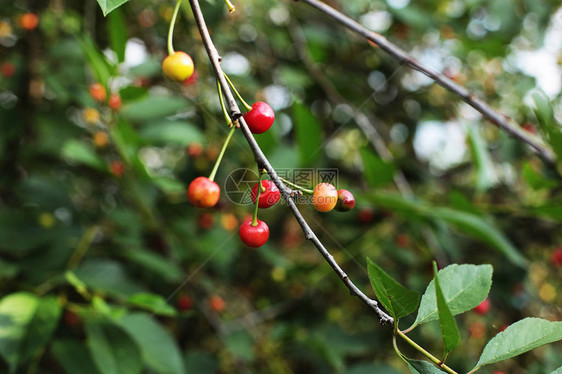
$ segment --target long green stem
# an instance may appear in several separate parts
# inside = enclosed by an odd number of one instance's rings
[[[177,0],[174,10],[172,18],[170,24],[168,35],[167,46],[169,55],[174,55],[175,51],[173,47],[173,34],[176,21],[180,6],[183,0]]]
[[[411,346],[417,350],[421,353],[436,365],[450,374],[459,374],[450,368],[446,365],[440,360],[427,351],[422,347],[408,337],[401,331],[397,329],[397,334],[407,342]]]
[[[221,87],[219,82],[217,79],[217,86],[219,98],[222,109],[226,121],[229,126],[232,122],[228,113],[227,109],[226,109],[224,101]]]
[[[213,181],[217,172],[219,166],[221,162],[229,142],[236,128],[237,127],[233,126],[230,131],[224,143],[216,162],[211,173],[209,177],[210,180]]]
[[[257,194],[256,198],[254,211],[251,225],[253,226],[257,226],[257,218],[258,214],[259,200],[261,192],[262,183],[261,182],[262,178],[262,174],[259,170],[258,173],[259,177],[258,182],[259,186],[257,189]]]
[[[247,111],[249,111],[253,108],[251,106],[247,104],[239,93],[230,79],[225,72],[223,72],[224,76],[236,95]]]
[[[278,176],[280,180],[281,180],[286,184],[290,186],[308,194],[313,194],[314,192],[313,190],[304,188],[305,187],[300,186],[289,181],[279,176]]]

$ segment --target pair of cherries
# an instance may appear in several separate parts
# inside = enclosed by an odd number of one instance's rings
[[[342,212],[352,210],[355,206],[355,200],[353,195],[350,191],[343,189],[337,190],[331,183],[320,183],[315,186],[312,199],[312,203],[316,210],[323,212],[328,212],[334,209]]]

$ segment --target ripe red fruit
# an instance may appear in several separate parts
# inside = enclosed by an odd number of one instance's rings
[[[204,208],[213,207],[218,202],[220,195],[220,188],[216,182],[212,181],[206,177],[198,177],[191,182],[188,188],[187,195],[190,202],[195,206],[200,208]]]
[[[99,102],[102,102],[106,100],[107,94],[105,87],[99,83],[95,83],[90,86],[89,91],[93,99]]]
[[[267,225],[264,221],[257,220],[257,226],[252,226],[252,220],[250,219],[242,223],[239,229],[239,234],[241,239],[243,243],[250,247],[254,247],[255,248],[260,247],[266,243],[269,237],[269,229]]]
[[[177,306],[180,311],[184,311],[192,309],[193,305],[192,299],[187,295],[181,295],[177,300]]]
[[[373,221],[374,217],[374,212],[369,208],[364,208],[359,210],[358,214],[358,218],[361,223],[366,224],[370,223]]]
[[[271,127],[273,123],[275,118],[275,114],[271,107],[267,103],[263,102],[257,102],[252,105],[252,109],[244,114],[243,116],[250,130],[254,134],[260,134],[265,132]]]
[[[32,13],[26,13],[22,15],[21,15],[19,19],[19,23],[22,28],[29,31],[34,29],[37,27],[38,23],[38,17],[36,14]]]
[[[355,206],[355,199],[353,195],[350,191],[343,189],[341,189],[337,191],[337,201],[336,205],[334,209],[337,211],[343,212],[352,210]]]
[[[195,142],[188,144],[186,151],[190,158],[197,158],[202,155],[203,151],[203,147],[200,143],[196,142]]]
[[[198,77],[198,72],[195,68],[191,76],[182,82],[182,85],[189,86],[194,84],[197,83]]]
[[[482,303],[475,307],[474,310],[477,313],[481,315],[484,315],[488,313],[491,307],[491,304],[488,298],[486,298]]]
[[[122,100],[119,94],[115,93],[113,93],[110,97],[108,102],[108,106],[113,110],[115,111],[119,111],[121,107],[122,103]]]
[[[320,183],[315,186],[312,201],[313,205],[315,209],[321,212],[327,212],[332,210],[336,205],[338,198],[338,192],[335,187],[331,184],[327,183]]]
[[[176,52],[172,55],[167,56],[164,60],[162,64],[162,69],[165,76],[174,81],[182,82],[191,77],[194,71],[194,64],[192,58],[185,52],[180,51]]]
[[[212,214],[208,213],[203,213],[198,215],[198,218],[197,222],[199,227],[203,229],[210,229],[214,224],[214,218]]]
[[[125,167],[122,162],[118,161],[112,161],[110,165],[110,170],[113,175],[117,177],[119,177],[123,175],[125,171]]]
[[[64,313],[63,319],[66,325],[70,327],[77,327],[81,322],[81,320],[79,316],[75,312],[68,310],[67,309]]]
[[[562,265],[562,247],[558,247],[558,248],[554,250],[552,254],[551,253],[550,261],[554,266],[558,266],[557,267]]]
[[[277,186],[270,180],[262,180],[261,183],[263,188],[266,189],[260,192],[259,201],[258,207],[262,209],[268,208],[274,205],[279,201],[280,197],[280,192]],[[258,183],[256,183],[251,191],[251,198],[253,203],[255,204],[258,188]]]
[[[405,248],[409,246],[410,246],[411,242],[409,235],[405,234],[400,234],[396,236],[395,241],[396,245],[401,248]]]
[[[219,296],[214,296],[209,300],[209,304],[211,309],[216,312],[222,312],[225,308],[226,305],[223,299]]]
[[[4,77],[8,78],[12,76],[15,72],[15,67],[12,63],[8,62],[6,62],[2,64],[1,68],[1,72]]]

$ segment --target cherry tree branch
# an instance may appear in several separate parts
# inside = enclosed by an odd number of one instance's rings
[[[464,87],[456,83],[442,74],[426,66],[399,47],[391,42],[385,37],[379,34],[369,30],[354,20],[326,4],[318,0],[300,0],[332,18],[348,29],[373,42],[399,62],[427,76],[452,93],[458,96],[465,102],[474,108],[479,112],[487,119],[505,131],[510,135],[518,139],[532,147],[545,162],[551,165],[556,164],[556,158],[552,150],[545,145],[536,137],[528,133],[519,126],[507,116],[495,110]]]
[[[382,324],[394,322],[392,317],[385,313],[379,306],[378,302],[370,298],[366,295],[352,282],[348,276],[312,230],[298,209],[291,197],[292,190],[287,187],[280,179],[254,138],[243,118],[235,99],[225,78],[220,64],[221,58],[211,38],[204,18],[198,0],[189,0],[194,17],[207,53],[225,97],[230,116],[233,121],[238,121],[240,125],[240,129],[245,137],[254,155],[255,160],[259,168],[265,169],[270,176],[273,182],[278,187],[290,210],[301,227],[306,239],[311,241],[339,277],[347,287],[352,295],[356,296],[365,304],[375,312]]]

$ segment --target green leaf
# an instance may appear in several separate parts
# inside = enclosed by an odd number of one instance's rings
[[[299,146],[299,151],[301,166],[309,166],[314,164],[318,160],[322,153],[322,134],[320,124],[318,120],[306,106],[296,101],[293,105],[293,112],[296,135],[297,142]]]
[[[138,293],[131,296],[127,299],[127,303],[137,307],[141,308],[159,315],[166,316],[174,316],[177,314],[175,309],[167,303],[163,297],[159,295],[147,293]]]
[[[104,15],[106,17],[109,13],[125,3],[129,1],[130,0],[97,0],[99,4]]]
[[[540,90],[534,89],[531,95],[534,101],[535,106],[533,110],[538,119],[542,129],[545,134],[548,141],[559,159],[562,159],[562,127],[555,120],[552,104],[546,94]]]
[[[141,348],[144,361],[155,373],[170,374],[184,374],[186,373],[179,348],[174,340],[166,330],[161,325],[148,315],[143,313],[135,313],[123,317],[120,321],[121,326],[129,333]]]
[[[83,35],[77,38],[79,44],[83,52],[86,57],[90,67],[93,71],[96,77],[96,81],[105,86],[114,72],[114,66],[111,65],[103,53],[97,47],[92,39],[87,35]]]
[[[363,163],[363,174],[368,183],[374,188],[387,184],[393,181],[395,170],[394,166],[391,164],[386,162],[376,155],[368,148],[361,148],[361,155]]]
[[[27,330],[33,318],[39,304],[39,298],[33,294],[22,292],[5,296],[0,302],[0,354],[4,359],[13,373],[21,362],[21,350],[27,334]]]
[[[173,283],[183,281],[183,273],[180,267],[174,263],[159,255],[141,248],[136,248],[134,249],[129,249],[123,250],[122,255],[128,260],[142,267],[142,268],[158,276],[165,281]]]
[[[467,126],[470,143],[471,152],[477,168],[476,189],[479,191],[484,191],[496,184],[498,180],[492,161],[485,142],[480,133],[479,127],[471,126]]]
[[[509,326],[503,331],[499,333],[488,342],[483,351],[476,366],[472,371],[483,366],[511,358],[543,345],[562,339],[562,322],[552,322],[538,318],[525,318]]]
[[[204,136],[200,130],[191,123],[182,121],[165,121],[143,127],[140,131],[141,136],[149,143],[166,145],[173,144],[185,146],[193,142],[203,143],[205,140]]]
[[[200,350],[191,350],[186,352],[185,359],[186,373],[208,374],[212,374],[216,373],[218,368],[218,364],[216,360],[208,353],[204,351]]]
[[[98,370],[88,350],[80,341],[67,339],[69,340],[63,340],[55,341],[51,347],[51,351],[56,359],[61,365],[64,370],[67,374],[73,374],[77,373],[84,374],[102,374]]]
[[[550,374],[562,374],[562,367],[559,367],[559,368],[551,372]]]
[[[412,374],[435,374],[444,373],[444,372],[431,363],[426,361],[414,360],[410,359],[406,359],[409,368]]]
[[[559,184],[555,180],[549,179],[544,176],[534,169],[530,162],[525,162],[522,169],[521,174],[524,179],[534,190],[538,190],[546,188],[554,188]]]
[[[20,364],[29,360],[45,345],[52,335],[58,323],[61,313],[61,306],[55,298],[51,297],[40,298],[34,295],[22,292],[9,295],[0,300],[0,353],[10,367],[10,371],[14,372]]]
[[[27,331],[21,344],[20,352],[21,352],[20,360],[24,362],[29,360],[47,344],[59,322],[62,311],[62,307],[55,297],[47,296],[40,299],[33,316],[27,328]]]
[[[472,309],[481,303],[487,296],[491,287],[493,270],[491,265],[452,264],[439,271],[439,280],[441,285],[444,298],[452,314],[457,315]],[[439,319],[436,301],[435,286],[433,279],[429,284],[421,299],[420,307],[415,322],[408,330],[412,329],[419,324]]]
[[[123,62],[125,59],[125,52],[127,40],[128,39],[126,26],[122,10],[116,10],[108,17],[108,21],[107,25],[111,48],[116,54],[119,62]]]
[[[101,171],[106,171],[107,167],[103,160],[101,159],[93,149],[91,145],[74,139],[71,139],[64,143],[61,152],[61,156],[66,159],[73,162],[80,163]]]
[[[527,264],[527,260],[520,254],[490,220],[475,214],[442,207],[435,206],[423,201],[410,199],[406,199],[398,195],[379,191],[365,196],[365,198],[370,200],[379,206],[391,209],[407,214],[410,217],[415,215],[428,218],[440,219],[454,226],[464,232],[487,243],[493,248],[504,254],[509,261],[518,266],[526,268]]]
[[[130,279],[123,266],[117,262],[112,260],[97,258],[99,259],[89,259],[83,262],[79,268],[75,272],[76,276],[92,289],[104,292],[115,297],[122,298],[126,298],[136,293],[147,291],[131,279]]]
[[[368,267],[368,273],[371,284],[378,299],[385,308],[392,316],[395,320],[408,315],[414,312],[419,304],[420,296],[418,292],[406,289],[376,264],[367,257]]]
[[[110,322],[90,320],[86,323],[85,328],[87,336],[87,343],[94,362],[101,373],[108,374],[127,374],[140,373],[142,368],[142,363],[141,352],[139,348],[132,338],[120,327]]]
[[[131,121],[142,122],[157,120],[176,114],[182,110],[185,110],[189,104],[186,100],[180,97],[172,96],[158,96],[150,95],[143,99],[132,102],[123,106],[121,113],[125,118]]]
[[[434,281],[436,300],[441,332],[443,340],[445,352],[445,357],[453,350],[457,347],[460,340],[460,336],[457,325],[445,299],[440,285],[436,261],[433,262],[434,274]]]

